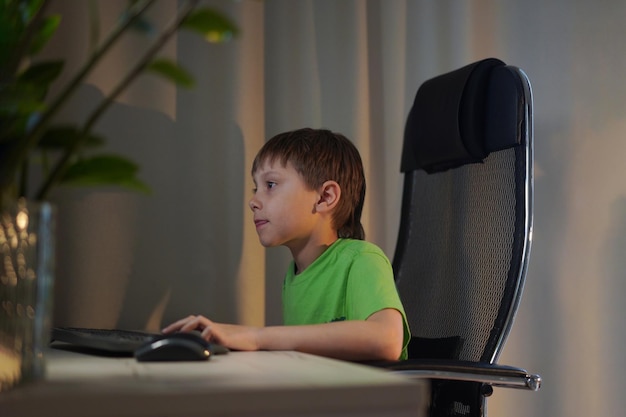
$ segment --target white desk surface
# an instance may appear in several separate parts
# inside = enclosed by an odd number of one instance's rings
[[[378,369],[296,352],[235,352],[215,356],[207,362],[192,362],[142,363],[130,358],[110,358],[52,349],[47,354],[47,377],[42,381],[24,385],[0,394],[0,417],[76,417],[243,416],[382,416],[386,417],[423,415],[428,403],[428,386],[425,381],[413,380]]]

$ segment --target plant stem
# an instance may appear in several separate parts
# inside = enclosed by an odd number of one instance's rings
[[[129,11],[129,17],[121,22],[113,31],[98,50],[97,49],[81,69],[61,92],[29,133],[22,141],[17,143],[15,147],[12,151],[12,155],[8,160],[11,165],[6,172],[16,172],[21,163],[27,158],[29,153],[37,144],[41,136],[56,113],[65,103],[92,69],[119,38],[145,11],[150,6],[156,1],[154,0],[147,0],[136,3]]]
[[[199,0],[192,0],[186,2],[172,22],[168,25],[155,42],[142,57],[139,61],[113,90],[90,115],[80,133],[55,165],[52,171],[45,182],[37,193],[37,200],[45,199],[51,188],[59,182],[70,163],[72,156],[79,151],[85,140],[96,122],[105,111],[113,104],[115,100],[145,69],[152,61],[154,57],[162,48],[169,39],[176,33],[187,17],[197,5]]]

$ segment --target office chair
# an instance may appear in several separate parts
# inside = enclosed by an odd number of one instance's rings
[[[431,416],[482,416],[485,412],[485,398],[493,393],[493,386],[516,387],[537,391],[542,379],[521,369],[496,364],[520,301],[530,253],[533,205],[532,95],[529,81],[521,70],[491,57],[424,82],[419,89],[406,123],[401,168],[405,176],[399,233],[393,264],[397,287],[404,305],[413,337],[409,346],[409,360],[375,365],[431,380]]]

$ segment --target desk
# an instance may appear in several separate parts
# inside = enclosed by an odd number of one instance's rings
[[[427,382],[413,380],[381,370],[359,365],[296,352],[232,352],[226,355],[218,355],[206,362],[140,363],[131,358],[109,358],[53,349],[47,354],[47,375],[45,380],[0,393],[0,416],[5,417],[85,417],[246,416],[264,417],[275,416],[377,416],[392,417],[424,415],[429,396]]]

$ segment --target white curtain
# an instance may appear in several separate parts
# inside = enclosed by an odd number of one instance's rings
[[[250,163],[264,140],[279,132],[306,126],[327,128],[344,133],[356,143],[365,161],[368,189],[364,222],[368,238],[381,246],[392,258],[397,234],[402,176],[398,171],[404,122],[419,84],[430,77],[492,55],[527,71],[535,92],[536,219],[530,270],[519,314],[500,361],[541,373],[546,383],[539,393],[498,389],[489,402],[491,415],[524,416],[558,416],[621,415],[626,406],[622,392],[626,362],[621,347],[626,341],[624,323],[626,223],[625,139],[626,125],[626,56],[624,50],[626,3],[613,1],[417,0],[217,0],[206,3],[228,13],[242,29],[241,37],[225,45],[210,45],[183,33],[165,51],[196,75],[198,85],[191,91],[176,90],[149,76],[137,82],[96,128],[108,138],[110,148],[135,157],[142,166],[142,177],[153,186],[153,196],[140,196],[115,190],[58,191],[60,205],[68,207],[65,252],[84,251],[62,264],[55,320],[61,324],[97,325],[99,320],[122,327],[155,328],[184,314],[199,313],[221,320],[253,324],[280,323],[280,284],[290,254],[279,248],[265,251],[258,243],[247,204],[252,184],[249,174]],[[145,40],[131,38],[95,75],[63,116],[67,121],[82,118],[93,98],[109,90],[128,61],[145,45]],[[87,29],[83,2],[58,1],[54,6],[65,13],[66,26],[48,49],[50,54],[68,56],[70,68],[85,53]],[[103,31],[111,24],[124,1],[99,1]],[[177,3],[161,1],[152,13],[157,22],[166,22]],[[98,244],[71,244],[78,236],[95,234]],[[93,301],[107,293],[115,300],[102,307]]]

